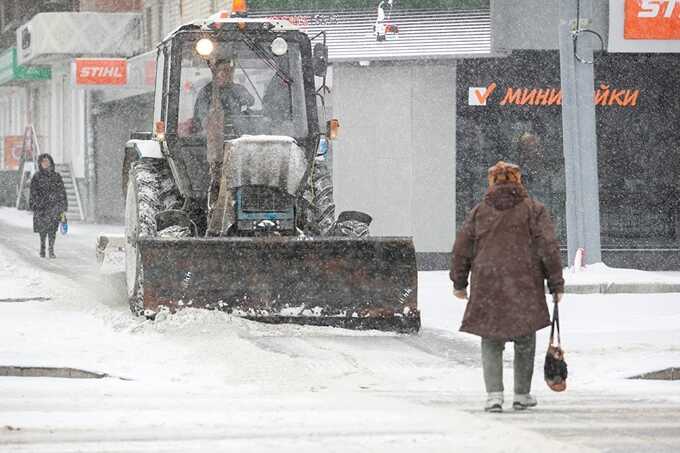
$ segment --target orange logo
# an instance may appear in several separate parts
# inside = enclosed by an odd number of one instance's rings
[[[118,86],[127,84],[127,60],[123,59],[76,59],[75,63],[76,85],[116,85]]]
[[[680,0],[625,0],[624,39],[655,40],[676,40],[680,39]]]
[[[470,87],[468,101],[469,105],[482,106],[486,106],[489,96],[493,93],[496,88],[497,84],[492,82],[489,86],[485,87]]]

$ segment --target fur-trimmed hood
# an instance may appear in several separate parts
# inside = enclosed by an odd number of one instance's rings
[[[527,190],[519,183],[509,182],[495,184],[490,187],[484,198],[484,202],[488,205],[498,210],[505,210],[513,208],[524,200],[528,195]]]

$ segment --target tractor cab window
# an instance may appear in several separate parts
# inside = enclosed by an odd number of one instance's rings
[[[196,43],[192,41],[185,44],[182,50],[182,60],[177,133],[180,138],[205,138],[209,130],[221,122],[226,140],[245,135],[282,135],[294,137],[303,137],[307,135],[307,118],[301,59],[298,44],[289,43],[288,50],[283,56],[274,56],[270,49],[270,42],[234,41],[215,43],[215,47],[209,58],[201,57],[195,50]],[[213,101],[219,99],[224,121],[214,121],[215,109]]]

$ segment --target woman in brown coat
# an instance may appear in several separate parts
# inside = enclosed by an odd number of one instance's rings
[[[480,336],[482,340],[482,357],[484,378],[488,396],[485,410],[501,412],[503,403],[502,355],[506,341],[513,341],[515,345],[514,375],[515,383],[513,408],[520,410],[537,404],[530,392],[534,365],[536,332],[551,324],[545,296],[544,279],[548,280],[548,287],[556,303],[561,299],[564,288],[559,248],[554,226],[547,211],[541,203],[529,197],[521,182],[521,172],[518,166],[500,161],[489,169],[488,178],[489,187],[483,201],[471,210],[457,235],[453,249],[450,276],[454,286],[454,296],[467,300],[468,275],[472,272],[470,295],[460,330]]]

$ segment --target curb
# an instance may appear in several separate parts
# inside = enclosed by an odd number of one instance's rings
[[[565,293],[570,294],[641,294],[664,293],[680,293],[680,283],[665,283],[661,282],[639,283],[625,283],[603,282],[604,283],[582,284],[567,284],[565,287]]]

